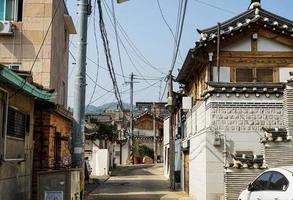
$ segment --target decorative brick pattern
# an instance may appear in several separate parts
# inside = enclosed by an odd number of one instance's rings
[[[220,131],[259,131],[263,127],[279,128],[283,128],[284,124],[283,119],[283,112],[282,103],[264,103],[228,102],[214,102],[207,106],[211,111],[211,126]]]

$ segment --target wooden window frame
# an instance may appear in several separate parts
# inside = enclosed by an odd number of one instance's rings
[[[251,66],[247,67],[240,67],[233,65],[235,66],[230,66],[230,70],[231,70],[230,76],[231,82],[232,82],[236,83],[237,77],[236,70],[239,69],[245,69],[245,68],[249,69],[253,69],[253,79],[252,83],[254,83],[258,82],[257,79],[257,74],[256,70],[261,68],[263,69],[267,68],[265,69],[272,69],[273,73],[273,80],[272,82],[274,83],[279,81],[279,67],[269,67],[271,66],[265,67],[267,66],[261,67],[255,67]]]

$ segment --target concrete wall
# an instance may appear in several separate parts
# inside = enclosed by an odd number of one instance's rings
[[[206,185],[207,179],[206,181],[207,174],[206,170],[207,162],[206,164],[207,159],[206,152],[207,151],[206,146],[206,137],[205,132],[202,132],[197,135],[192,137],[190,140],[190,155],[189,160],[190,158],[189,165],[189,192],[192,199],[201,200],[206,200],[207,184]]]
[[[9,99],[9,105],[16,107],[22,111],[30,115],[30,127],[29,131],[26,135],[24,140],[22,140],[11,137],[8,139],[8,143],[14,143],[14,146],[7,146],[7,153],[13,156],[14,152],[18,147],[23,148],[23,153],[27,156],[25,161],[21,162],[2,162],[0,165],[0,199],[11,200],[16,200],[20,199],[29,200],[31,197],[31,189],[33,153],[33,126],[34,112],[33,114],[34,106],[34,102],[32,98],[28,96],[19,93]],[[0,151],[3,155],[3,135],[1,133]],[[12,90],[4,86],[8,91],[11,94],[15,93],[16,90]],[[4,87],[1,84],[0,87]]]
[[[57,12],[51,27],[34,65],[33,64],[50,24],[54,12],[57,7],[59,0],[46,0],[42,1],[30,0],[24,0],[23,9],[23,18],[22,22],[13,22],[15,29],[15,36],[0,36],[0,64],[21,64],[21,70],[32,71],[34,81],[42,85],[47,88],[52,88],[56,90],[55,102],[62,105],[67,106],[68,52],[68,38],[69,36],[65,29],[64,20],[65,7],[63,1],[59,4]],[[64,97],[64,90],[65,92],[65,100]]]
[[[169,154],[168,156],[169,142],[169,125],[170,121],[168,117],[167,119],[164,120],[164,129],[163,146],[163,158],[164,166],[163,164],[164,168],[164,175],[165,177],[169,177],[169,169],[168,165],[169,166],[168,158]]]
[[[122,147],[122,154],[121,165],[125,165],[128,164],[128,149],[129,145],[127,141]],[[114,149],[115,164],[118,165],[120,165],[120,144],[115,144]]]

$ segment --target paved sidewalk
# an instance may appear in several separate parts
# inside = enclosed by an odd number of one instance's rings
[[[126,200],[130,199],[149,200],[191,200],[185,193],[181,192],[170,192],[168,187],[168,183],[167,179],[163,175],[163,170],[162,165],[135,165],[131,166],[119,167],[113,172],[111,177],[104,183],[100,185],[92,192],[87,196],[86,200],[118,200],[122,199]]]

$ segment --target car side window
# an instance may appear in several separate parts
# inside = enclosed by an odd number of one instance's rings
[[[252,185],[253,185],[254,192],[255,191],[260,191],[267,190],[268,184],[270,179],[271,173],[272,172],[267,172],[265,173],[260,176],[254,181]]]
[[[268,190],[279,191],[285,191],[287,189],[289,182],[286,177],[282,174],[278,172],[272,172],[272,176],[269,184]]]

